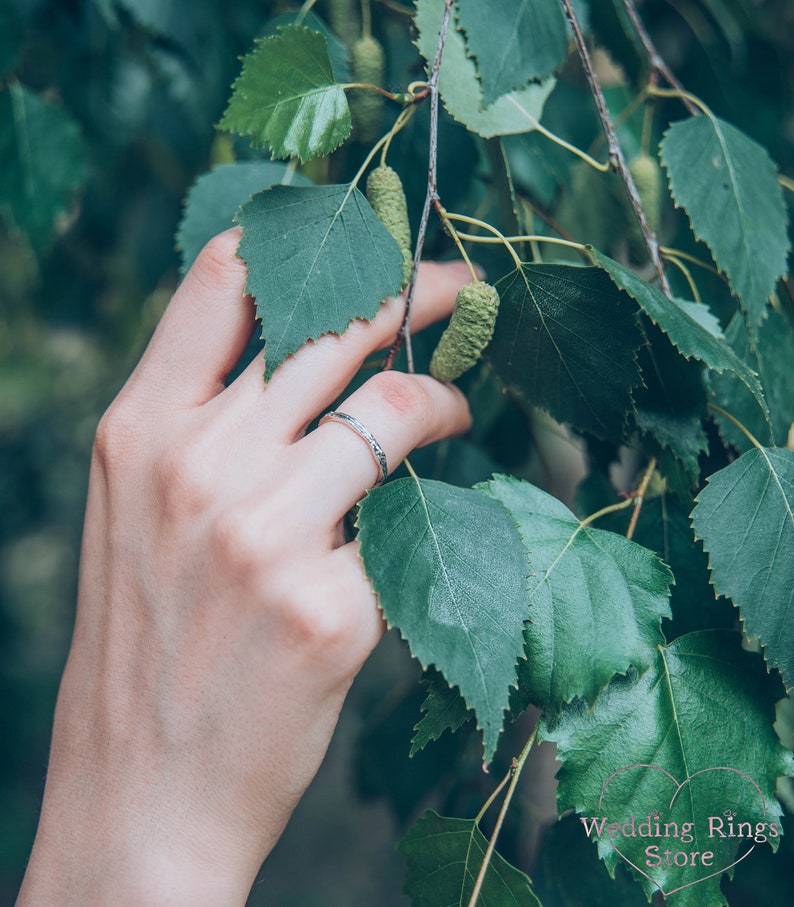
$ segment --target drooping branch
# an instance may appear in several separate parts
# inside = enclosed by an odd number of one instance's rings
[[[664,270],[657,240],[647,220],[638,192],[619,143],[614,126],[577,17],[570,0],[560,0],[567,18],[571,26],[577,48],[605,135],[610,159],[612,167],[618,172],[624,184],[634,212],[639,223],[645,244],[659,280],[660,287],[667,296],[671,296],[670,286]]]
[[[622,0],[623,5],[635,31],[648,57],[652,70],[652,79],[657,74],[662,76],[672,87],[684,93],[683,86],[658,52],[635,7],[634,0]],[[695,116],[700,114],[700,110],[685,98],[681,98],[691,115]]]
[[[405,343],[408,371],[414,373],[414,368],[410,336],[410,318],[419,263],[421,259],[431,208],[439,199],[437,188],[438,128],[439,99],[438,86],[440,68],[451,17],[451,10],[454,0],[446,0],[435,56],[431,68],[426,89],[430,98],[430,121],[428,175],[426,196],[418,229],[411,274],[406,292],[406,302],[402,326],[384,362],[384,369],[390,368],[401,347]]]

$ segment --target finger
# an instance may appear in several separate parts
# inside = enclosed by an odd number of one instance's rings
[[[310,422],[342,393],[367,357],[392,343],[402,324],[405,303],[402,297],[386,299],[373,322],[354,320],[343,335],[328,334],[304,346],[278,368],[265,389],[262,376],[263,366],[261,358],[253,362],[223,395],[253,414],[262,413],[267,395],[268,426],[278,425],[283,440],[292,440],[301,436]],[[411,314],[411,327],[414,332],[449,315],[454,307],[455,299],[460,287],[471,280],[471,274],[463,262],[421,264]]]
[[[453,385],[443,384],[428,376],[389,371],[376,374],[341,404],[337,409],[353,417],[367,429],[385,455],[390,473],[413,449],[467,431],[471,424],[471,417],[465,396]],[[295,470],[303,472],[302,492],[315,502],[318,517],[332,527],[355,502],[381,479],[381,469],[373,445],[348,424],[328,420],[294,445]]]
[[[347,614],[342,634],[338,634],[342,646],[332,653],[337,667],[347,674],[348,683],[354,677],[385,632],[386,626],[371,585],[364,573],[358,543],[354,541],[345,544],[329,553],[324,565],[326,584],[325,594],[328,599],[345,601]],[[338,590],[334,597],[334,590]]]
[[[254,329],[255,313],[252,300],[245,296],[246,267],[235,254],[240,238],[239,227],[214,236],[204,247],[170,302],[132,379],[134,386],[145,391],[148,397],[169,405],[197,406],[206,402],[224,389],[226,378],[242,355]]]

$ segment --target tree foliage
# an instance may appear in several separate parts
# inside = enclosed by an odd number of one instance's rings
[[[635,9],[632,0],[503,2],[416,0],[414,5],[326,0],[308,11],[295,3],[226,5],[208,0],[186,17],[172,4],[86,0],[77,12],[0,0],[0,255],[12,268],[5,325],[19,337],[0,376],[42,420],[53,419],[47,395],[59,373],[59,325],[92,326],[92,370],[81,386],[97,413],[122,375],[119,332],[132,356],[151,326],[162,274],[186,270],[210,235],[236,223],[262,328],[265,380],[305,343],[375,316],[383,299],[400,291],[407,275],[403,253],[361,192],[369,171],[386,162],[402,177],[414,237],[423,236],[423,257],[463,257],[481,263],[500,298],[493,336],[477,365],[458,380],[475,414],[471,435],[412,455],[409,472],[366,494],[354,519],[363,564],[385,616],[423,671],[424,692],[412,689],[398,742],[422,769],[415,782],[394,753],[396,735],[381,728],[381,793],[415,788],[399,817],[416,819],[398,847],[406,859],[405,894],[420,906],[633,903],[662,890],[671,907],[743,905],[741,880],[763,848],[777,849],[792,799],[784,777],[794,772],[783,721],[773,730],[775,704],[794,686],[794,432],[794,303],[791,295],[789,216],[794,158],[780,124],[791,116],[791,10],[773,0],[693,0],[689,17],[656,0]],[[4,403],[0,417],[10,443],[2,500],[17,525],[4,536],[1,620],[14,627],[10,595],[41,521],[81,507],[24,464],[43,449],[26,409]],[[540,738],[556,743],[559,762],[558,809],[576,814],[539,831],[513,794]],[[361,87],[350,64],[353,45],[362,35],[380,41],[387,64],[382,84]],[[427,371],[438,332],[429,331],[399,345],[396,367]],[[663,841],[623,833],[623,827],[658,814],[678,828]],[[754,831],[724,837],[712,830],[728,811]],[[527,834],[543,837],[540,859],[528,859],[518,843]],[[366,124],[349,112],[361,97],[377,97]],[[655,862],[666,849],[701,863]],[[35,488],[31,504],[13,496],[13,486]],[[675,76],[658,54],[675,46]],[[782,880],[786,870],[779,855],[765,865]],[[418,813],[427,790],[439,811]],[[88,60],[100,76],[75,79]],[[169,252],[173,227],[182,262]]]

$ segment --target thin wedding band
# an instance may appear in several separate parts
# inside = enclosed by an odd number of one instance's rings
[[[319,426],[328,421],[336,421],[349,427],[366,441],[380,470],[380,476],[374,487],[381,485],[388,476],[388,468],[386,455],[383,449],[368,429],[360,422],[352,416],[346,413],[338,411],[329,411],[320,419]]]

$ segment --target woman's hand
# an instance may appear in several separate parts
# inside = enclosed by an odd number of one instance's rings
[[[328,421],[307,435],[306,427],[338,397],[368,355],[392,342],[402,320],[403,300],[388,300],[372,323],[356,322],[340,337],[329,335],[307,345],[282,365],[265,387],[259,359],[228,387],[224,384],[254,330],[254,303],[244,295],[245,268],[234,253],[240,234],[231,230],[210,241],[174,296],[142,360],[98,427],[93,459],[83,543],[77,621],[57,707],[50,764],[39,830],[19,905],[243,905],[256,874],[323,758],[348,687],[382,634],[384,626],[354,543],[345,543],[340,520],[380,475],[368,443],[346,425]],[[415,447],[468,429],[470,416],[459,391],[427,377],[388,372],[374,375],[339,407],[369,428],[394,468]],[[450,313],[457,290],[469,275],[464,267],[423,264],[411,320],[415,330]]]

